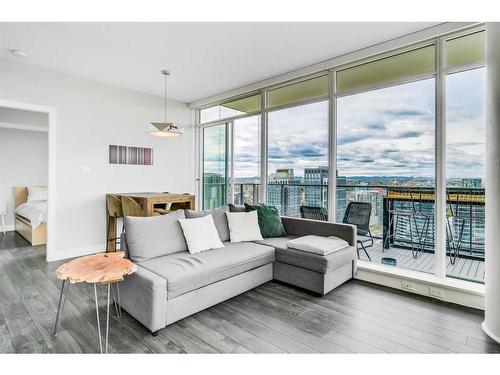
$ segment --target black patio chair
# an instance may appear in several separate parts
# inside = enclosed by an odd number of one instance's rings
[[[299,207],[301,218],[302,218],[318,220],[326,221],[328,220],[328,216],[327,211],[324,207],[314,206],[301,206]]]
[[[374,242],[370,229],[370,218],[372,206],[371,203],[363,202],[350,202],[347,207],[343,219],[343,223],[348,224],[356,225],[357,229],[357,247],[358,259],[359,255],[360,245],[370,262],[371,258],[366,248],[373,246]]]

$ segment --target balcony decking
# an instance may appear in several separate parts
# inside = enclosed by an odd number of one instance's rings
[[[400,248],[392,247],[382,252],[382,240],[376,240],[374,246],[367,249],[373,263],[381,264],[381,258],[386,257],[396,258],[397,262],[397,267],[407,269],[430,273],[434,273],[435,256],[431,253],[419,253],[417,259],[413,258],[410,250]],[[453,266],[447,256],[447,274],[451,276],[474,281],[484,282],[484,273],[485,275],[484,261],[461,258],[457,259]],[[369,260],[361,249],[360,254],[360,260]]]

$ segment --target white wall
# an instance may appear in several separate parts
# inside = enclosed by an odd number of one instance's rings
[[[48,130],[49,121],[47,113],[34,112],[30,111],[7,108],[0,107],[0,127],[9,127],[19,125],[23,126],[34,127],[41,131],[43,129]]]
[[[163,119],[162,98],[118,88],[0,58],[0,99],[4,99],[53,107],[57,110],[56,143],[56,229],[54,251],[49,260],[59,259],[102,250],[105,243],[105,193],[143,191],[194,192],[194,131],[191,125],[191,112],[185,103],[169,101],[169,119],[186,126],[185,133],[181,138],[158,138],[145,134],[151,121]],[[154,149],[154,166],[108,165],[108,148],[109,144],[149,147]],[[82,174],[82,166],[90,166],[90,173]]]
[[[14,186],[47,185],[48,175],[48,138],[46,132],[41,132],[21,130],[14,129],[0,128],[0,200],[7,202],[7,208],[6,225],[9,231],[14,229]]]

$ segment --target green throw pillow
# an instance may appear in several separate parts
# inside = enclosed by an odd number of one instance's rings
[[[245,202],[245,205],[247,212],[253,211],[257,211],[258,218],[258,222],[262,236],[262,237],[266,238],[271,237],[277,237],[286,236],[286,232],[282,223],[281,218],[277,209],[273,206],[262,204],[258,204],[250,205]]]

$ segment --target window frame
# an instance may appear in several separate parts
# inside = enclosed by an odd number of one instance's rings
[[[485,66],[485,61],[451,68],[446,67],[446,41],[479,32],[485,32],[485,24],[477,24],[457,30],[450,31],[415,42],[402,45],[398,47],[354,59],[350,62],[328,66],[321,64],[316,72],[284,81],[242,94],[217,101],[195,108],[196,144],[197,150],[202,157],[203,153],[199,146],[203,144],[199,130],[200,128],[223,122],[227,123],[234,119],[260,115],[261,124],[260,141],[261,174],[260,201],[265,203],[267,199],[268,167],[267,149],[268,145],[268,113],[275,111],[327,100],[329,101],[328,128],[328,141],[329,145],[328,156],[329,181],[328,190],[328,218],[332,223],[335,219],[336,204],[337,134],[337,98],[341,97],[417,81],[430,78],[435,78],[435,192],[435,249],[436,265],[434,274],[438,279],[445,280],[450,279],[446,274],[446,146],[445,79],[446,75]],[[436,70],[432,73],[413,76],[403,79],[384,84],[376,85],[363,89],[340,93],[336,93],[336,72],[345,69],[393,56],[430,45],[435,45]],[[277,107],[267,108],[267,93],[271,90],[321,76],[328,75],[330,88],[328,94],[324,97],[314,98]],[[261,93],[261,111],[200,124],[200,110],[249,96]],[[370,268],[377,268],[380,272],[388,274],[398,274],[389,268],[379,265],[370,265]],[[196,169],[199,186],[203,187],[202,176],[200,172],[200,159],[198,156]]]

